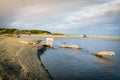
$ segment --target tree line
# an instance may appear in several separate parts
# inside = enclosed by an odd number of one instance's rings
[[[20,30],[13,28],[0,28],[0,34],[51,34],[51,32],[42,30]]]

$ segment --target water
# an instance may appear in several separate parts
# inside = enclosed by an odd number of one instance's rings
[[[106,40],[100,39],[70,39],[72,38],[66,39],[61,39],[57,38],[56,40],[55,38],[55,49],[50,49],[45,52],[41,57],[42,61],[47,69],[48,69],[49,73],[50,73],[54,80],[120,80],[120,63],[119,65],[120,59],[120,42],[114,42]],[[114,56],[108,56],[104,58],[100,58],[93,55],[91,54],[100,51],[112,51],[116,52],[116,55]],[[76,44],[81,46],[83,48],[80,50],[71,49],[67,49],[59,48],[59,47],[61,44],[66,43],[67,41],[67,44]]]
[[[44,53],[41,57],[42,61],[44,65],[48,70],[50,74],[53,78],[53,80],[120,80],[120,46],[120,42],[117,42],[105,39],[90,39],[86,38],[84,39],[74,38],[76,39],[70,38],[55,38],[54,49],[49,49],[46,51]],[[116,52],[116,55],[114,56],[107,56],[104,58],[100,58],[93,55],[92,54],[100,51],[112,51]],[[73,49],[66,49],[58,47],[64,43],[73,45],[77,45],[81,46],[82,49],[81,50]],[[41,39],[46,40],[43,38],[33,37],[37,39]]]

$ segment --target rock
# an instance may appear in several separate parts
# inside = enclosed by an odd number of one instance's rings
[[[62,45],[59,47],[64,48],[70,48],[75,49],[79,49],[81,48],[77,45]]]
[[[43,40],[34,40],[30,41],[26,40],[27,41],[20,40],[22,41],[18,41],[19,43],[26,44],[38,44]]]
[[[100,57],[107,56],[111,56],[115,55],[115,52],[112,52],[107,51],[103,52],[98,52],[93,55]]]
[[[31,42],[23,41],[19,41],[19,43],[26,44],[35,44],[37,43]]]

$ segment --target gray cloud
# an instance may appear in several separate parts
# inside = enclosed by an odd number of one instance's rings
[[[120,8],[119,3],[120,5],[120,0],[1,0],[0,3],[0,27],[8,26],[22,29],[44,29],[54,31],[58,30],[59,31],[65,29],[65,30],[75,28],[83,27],[91,25],[101,24],[104,19],[106,21],[103,23],[116,22],[118,19],[119,18],[115,16],[120,14]]]
[[[120,17],[117,16],[120,16],[120,6],[118,5],[120,2],[120,0],[115,0],[117,1],[112,1],[102,4],[93,5],[88,7],[86,7],[75,12],[74,12],[67,16],[64,22],[61,22],[61,24],[56,24],[55,26],[59,25],[58,26],[58,29],[67,29],[65,30],[70,29],[83,27],[92,26],[107,24],[111,25],[112,23],[112,25],[119,24]]]

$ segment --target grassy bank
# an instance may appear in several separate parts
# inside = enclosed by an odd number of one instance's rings
[[[51,79],[49,75],[43,66],[42,62],[40,61],[39,56],[39,55],[43,53],[37,53],[41,51],[43,52],[45,48],[44,46],[38,44],[32,45],[34,44],[22,44],[18,42],[21,41],[29,41],[36,42],[36,40],[33,40],[17,38],[2,36],[0,36],[0,80],[51,80]]]

